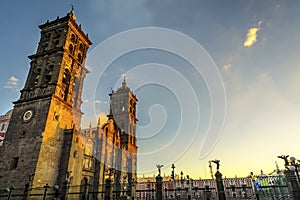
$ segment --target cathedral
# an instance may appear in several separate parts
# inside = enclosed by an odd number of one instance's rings
[[[72,186],[79,186],[85,184],[96,186],[101,190],[107,179],[115,184],[136,182],[137,151],[136,136],[136,110],[137,98],[127,85],[125,78],[119,89],[110,93],[110,111],[107,116],[107,121],[103,122],[99,119],[96,127],[90,127],[82,130],[80,126],[83,113],[81,109],[83,84],[88,71],[85,65],[86,55],[89,47],[92,43],[88,36],[76,22],[76,17],[73,9],[65,16],[45,23],[39,26],[41,34],[36,53],[30,56],[30,68],[24,88],[20,92],[20,98],[14,102],[14,106],[10,121],[3,144],[0,150],[0,189],[9,186],[22,187],[26,184],[33,188],[42,187],[46,185],[52,186],[57,185],[60,189],[66,183]]]

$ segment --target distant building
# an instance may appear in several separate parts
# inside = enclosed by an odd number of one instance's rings
[[[191,178],[187,179],[186,177],[181,178],[179,175],[175,175],[175,180],[172,180],[171,176],[163,176],[162,185],[164,189],[163,192],[163,196],[167,199],[189,199],[188,196],[193,197],[192,199],[205,199],[210,198],[217,199],[218,195],[217,190],[216,179],[199,179],[195,180]],[[243,199],[246,193],[249,195],[253,193],[252,186],[252,182],[251,178],[224,178],[223,181],[225,192],[225,194],[228,198],[233,196],[237,199]],[[136,189],[136,193],[137,199],[152,199],[155,197],[155,193],[150,191],[156,191],[156,180],[155,176],[151,177],[138,177],[138,183]]]
[[[14,110],[12,110],[8,111],[5,115],[0,116],[0,146],[4,145],[3,144],[3,140],[5,139],[6,132],[11,118],[12,112]]]

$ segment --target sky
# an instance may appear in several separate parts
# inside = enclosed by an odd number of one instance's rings
[[[300,122],[300,94],[298,90],[300,83],[300,62],[299,58],[300,46],[300,1],[264,0],[226,1],[204,0],[200,1],[158,0],[107,1],[101,0],[79,1],[63,1],[59,0],[45,1],[32,0],[24,1],[11,0],[1,3],[0,12],[1,42],[0,51],[0,91],[1,95],[0,114],[4,114],[13,107],[12,102],[17,100],[24,85],[30,65],[27,56],[34,54],[40,38],[38,25],[65,15],[74,7],[77,20],[93,43],[89,50],[86,63],[89,70],[84,87],[82,109],[85,114],[83,118],[82,127],[96,124],[95,114],[107,113],[109,104],[108,93],[120,86],[124,73],[130,87],[139,99],[137,110],[138,123],[137,134],[139,150],[138,167],[139,175],[157,173],[156,164],[163,164],[162,173],[167,175],[171,173],[171,164],[175,163],[177,175],[182,171],[194,179],[211,177],[207,161],[217,159],[221,160],[220,170],[225,177],[246,176],[252,171],[258,175],[262,169],[266,175],[274,170],[277,162],[281,169],[284,162],[276,157],[285,154],[299,158]],[[149,44],[142,43],[146,37]],[[214,173],[217,166],[213,166]]]

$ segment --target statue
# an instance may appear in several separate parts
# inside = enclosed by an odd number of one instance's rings
[[[159,177],[161,173],[161,169],[163,166],[164,165],[156,164],[156,166],[158,170],[158,175]]]
[[[285,166],[286,169],[290,169],[288,168],[289,164],[289,163],[288,159],[289,155],[282,155],[277,157],[280,158],[284,160],[285,162],[284,166]]]
[[[216,159],[211,161],[217,165],[217,172],[219,170],[220,162],[221,161]]]

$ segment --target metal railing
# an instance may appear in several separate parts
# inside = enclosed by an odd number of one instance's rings
[[[67,185],[65,188],[63,187],[45,185],[44,187],[34,188],[30,187],[16,188],[0,188],[0,199],[6,200],[25,199],[81,199],[85,200],[94,199],[106,199],[121,200],[125,199],[148,200],[152,200],[156,199],[157,192],[156,189],[156,182],[140,182],[133,185],[127,184],[94,185],[87,184],[78,186]],[[226,199],[258,199],[262,200],[267,199],[293,199],[292,195],[287,186],[286,178],[282,175],[273,177],[269,176],[264,177],[260,177],[255,180],[248,178],[239,178],[223,179],[225,193]],[[188,183],[180,181],[168,181],[162,182],[163,195],[163,199],[191,199],[195,200],[202,199],[218,199],[218,192],[216,186],[215,180],[211,179],[204,180],[193,180]]]

